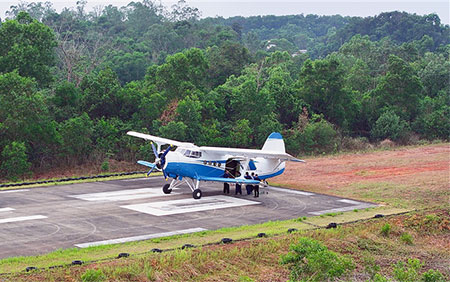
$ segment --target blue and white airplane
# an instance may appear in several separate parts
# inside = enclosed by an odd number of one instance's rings
[[[139,164],[149,167],[148,175],[155,169],[163,172],[166,181],[172,177],[171,183],[164,184],[163,189],[164,194],[170,194],[173,188],[177,187],[183,183],[186,183],[192,191],[194,199],[201,199],[202,192],[199,188],[200,181],[208,181],[249,185],[261,184],[256,180],[243,178],[246,172],[258,174],[260,179],[263,180],[282,174],[285,169],[285,161],[304,162],[286,153],[283,139],[280,133],[271,133],[265,142],[261,150],[253,149],[196,146],[195,144],[177,141],[132,131],[130,131],[126,134],[152,141],[151,145],[156,158],[154,163],[138,160]],[[163,145],[170,145],[164,151],[160,150]],[[225,171],[229,172],[229,178],[225,177]],[[172,151],[175,146],[176,150]]]

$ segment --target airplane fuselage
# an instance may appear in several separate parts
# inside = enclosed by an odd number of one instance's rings
[[[166,162],[164,168],[168,176],[174,178],[178,176],[184,177],[188,177],[193,179],[197,179],[201,176],[212,177],[223,177],[227,165],[229,166],[231,161],[235,161],[234,165],[239,167],[235,169],[238,173],[235,178],[242,178],[246,172],[258,174],[260,179],[265,179],[279,175],[283,173],[285,168],[285,162],[273,159],[257,158],[250,159],[233,157],[225,154],[214,154],[196,151],[192,151],[187,148],[177,148],[177,150],[169,152],[166,157]]]

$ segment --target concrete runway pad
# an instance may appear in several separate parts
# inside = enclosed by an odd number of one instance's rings
[[[132,179],[87,183],[5,191],[0,191],[0,258],[42,254],[62,248],[84,247],[149,239],[177,234],[183,234],[226,227],[254,224],[274,220],[282,220],[328,213],[373,207],[374,204],[307,192],[273,187],[261,188],[260,198],[255,198],[251,195],[234,195],[234,185],[231,185],[231,195],[222,195],[222,185],[209,182],[200,184],[204,196],[199,200],[194,200],[188,187],[181,186],[168,195],[162,194],[162,186],[166,183],[162,177]]]

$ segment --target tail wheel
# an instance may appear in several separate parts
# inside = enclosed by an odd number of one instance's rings
[[[195,189],[193,192],[193,198],[196,199],[200,199],[202,195],[202,193],[200,189]]]
[[[166,194],[170,194],[172,191],[172,189],[170,189],[170,184],[165,184],[163,187],[163,193]]]

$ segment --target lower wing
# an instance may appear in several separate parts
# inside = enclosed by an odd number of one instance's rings
[[[137,162],[137,163],[148,167],[153,168],[156,166],[154,163],[147,162],[147,161],[140,160],[138,161]]]
[[[260,184],[260,182],[256,180],[248,179],[240,179],[232,178],[214,177],[198,177],[198,180],[203,181],[209,181],[220,182],[229,183],[246,184],[250,184],[254,185],[256,184]]]

